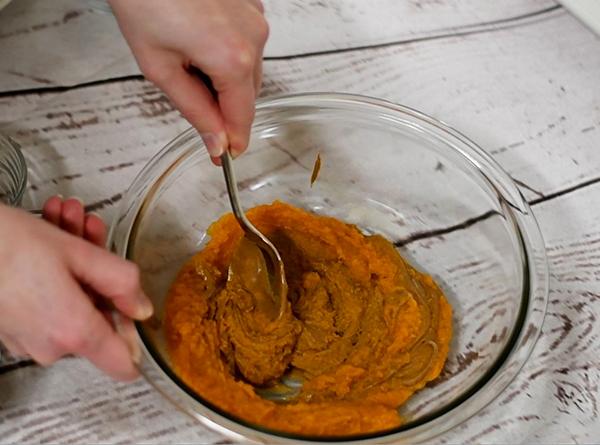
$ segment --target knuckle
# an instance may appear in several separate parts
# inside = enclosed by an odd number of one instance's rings
[[[50,351],[45,351],[38,354],[31,355],[32,357],[40,366],[47,367],[55,363],[61,356],[60,354],[54,353]]]
[[[257,8],[261,14],[264,14],[265,10],[263,1],[259,0],[255,0],[255,3]]]
[[[151,82],[158,86],[164,85],[168,83],[171,76],[171,70],[163,66],[158,64],[148,63],[140,64],[140,68],[145,77]]]
[[[270,33],[270,29],[269,25],[267,21],[264,17],[260,17],[262,18],[258,21],[256,28],[259,38],[262,44],[264,44],[268,39]]]
[[[104,320],[99,315],[94,306],[90,305],[87,307],[80,307],[73,310],[69,316],[69,318],[58,324],[59,328],[55,329],[50,335],[51,341],[51,348],[60,355],[72,353],[84,353],[94,348],[98,336],[102,331],[102,327],[100,324]]]
[[[50,341],[52,346],[57,353],[61,355],[63,354],[75,352],[81,350],[85,344],[84,338],[76,327],[67,324],[66,326],[53,332],[50,336]]]
[[[89,243],[80,238],[76,237],[67,237],[67,248],[71,254],[73,258],[79,261],[83,261],[87,258],[90,258],[93,252],[92,248],[93,246]]]
[[[131,262],[127,262],[124,270],[123,281],[123,290],[127,293],[134,293],[139,291],[140,287],[141,273],[139,268],[136,264]]]
[[[232,38],[227,47],[226,58],[228,67],[236,73],[243,75],[250,73],[254,69],[255,57],[256,52],[253,46],[247,41],[241,38]]]

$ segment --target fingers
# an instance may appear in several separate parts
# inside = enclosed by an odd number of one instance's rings
[[[261,54],[256,62],[256,65],[254,71],[254,80],[255,98],[259,96],[262,86],[262,54]]]
[[[254,80],[251,75],[239,81],[229,84],[221,91],[219,91],[219,105],[225,121],[225,126],[229,140],[229,145],[232,155],[235,157],[241,154],[248,146],[251,125],[254,118],[255,106],[255,93]]]
[[[46,201],[43,210],[43,218],[49,222],[76,236],[81,237],[100,247],[104,247],[106,243],[107,231],[106,225],[100,217],[94,214],[85,214],[84,207],[80,200],[76,198],[72,198],[68,199],[63,202],[61,196],[54,196]]]
[[[115,379],[126,381],[136,378],[138,374],[127,342],[117,334],[111,325],[95,307],[74,281],[62,289],[62,295],[66,298],[57,303],[53,310],[48,312],[46,323],[47,332],[33,340],[28,348],[29,355],[41,364],[47,366],[64,356],[70,354],[75,354],[86,358],[98,368]]]
[[[63,201],[62,207],[60,227],[64,230],[74,235],[79,237],[83,236],[84,230],[84,226],[85,212],[82,203],[77,199],[71,198]]]
[[[116,326],[118,334],[124,339],[129,349],[133,361],[136,365],[140,363],[142,354],[135,326],[133,321],[119,313],[114,313],[113,322]]]
[[[258,47],[257,56],[255,62],[253,77],[254,79],[254,83],[255,97],[258,97],[262,86],[262,73],[263,69],[262,66],[263,58],[264,46],[268,38],[269,31],[268,30],[268,25],[265,20],[264,25],[265,29],[263,30],[263,34],[258,36]],[[249,0],[252,5],[262,14],[264,15],[264,8],[263,4],[261,0]]]
[[[59,196],[53,196],[46,201],[43,208],[42,214],[44,219],[49,222],[55,225],[59,225],[61,220],[62,206],[62,198]]]
[[[211,157],[219,157],[228,145],[227,136],[222,116],[218,106],[207,86],[200,79],[189,72],[178,62],[167,68],[155,68],[154,71],[147,72],[146,76],[165,92],[173,103],[187,120],[196,128],[203,138]]]
[[[261,0],[249,0],[250,3],[255,7],[256,7],[261,14],[264,14],[264,6]]]
[[[116,307],[132,317],[143,319],[149,317],[153,311],[151,305],[139,287],[139,274],[135,266],[106,252],[94,250],[97,258],[103,259],[102,264],[110,268],[103,274],[101,273],[96,262],[83,256],[71,262],[80,272],[82,281],[91,287],[94,292],[102,296],[111,299]],[[103,247],[106,242],[106,227],[103,221],[97,216],[93,214],[85,215],[83,206],[79,200],[73,198],[63,201],[58,197],[52,197],[44,207],[44,217],[75,236],[82,237],[99,247]],[[117,288],[110,292],[110,276],[116,276],[118,281]],[[100,281],[102,275],[108,276],[108,281],[104,283]],[[87,250],[84,243],[78,242],[81,250]],[[124,270],[117,270],[120,266]],[[120,260],[125,266],[120,265]]]
[[[265,44],[268,38],[269,28],[261,13],[257,13],[252,29],[248,29],[243,34],[247,38],[233,37],[227,43],[223,58],[226,64],[213,73],[211,78],[218,93],[219,107],[223,117],[231,151],[234,157],[245,151],[248,145],[251,127],[255,112],[255,102],[262,80],[262,56]]]
[[[106,243],[107,232],[105,224],[101,218],[94,214],[88,214],[85,216],[84,227],[84,238],[94,244],[100,247],[104,247]]]
[[[90,287],[97,293],[106,299],[111,300],[115,307],[131,318],[143,320],[151,316],[153,311],[152,304],[141,288],[139,268],[133,263],[123,259],[101,248],[79,239],[72,239],[66,253],[69,266],[72,272],[79,281]]]
[[[100,312],[93,310],[90,314],[87,320],[87,330],[82,331],[83,339],[78,347],[74,352],[81,356],[86,358],[91,362],[99,369],[103,371],[116,380],[129,381],[137,378],[139,374],[133,361],[132,351],[124,338],[117,334]]]

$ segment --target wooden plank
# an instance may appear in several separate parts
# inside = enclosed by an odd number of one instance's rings
[[[585,443],[595,440],[598,434],[597,409],[600,367],[596,358],[600,352],[600,326],[595,319],[600,307],[600,285],[598,280],[600,239],[600,209],[594,205],[600,192],[599,184],[568,195],[534,206],[547,242],[551,274],[550,303],[541,338],[525,368],[499,398],[477,416],[433,443],[512,443],[524,438],[533,443],[546,443],[550,440],[563,443]],[[111,382],[82,360],[68,359],[47,370],[27,368],[0,375],[0,388],[9,389],[0,393],[0,436],[11,442],[51,440],[61,442],[82,436],[81,440],[117,442],[131,438],[132,431],[137,440],[152,443],[181,440],[187,441],[200,440],[204,443],[215,443],[221,439],[207,432],[176,411],[144,382],[126,385]],[[462,270],[448,263],[462,281],[475,273],[486,273],[483,269]],[[445,243],[443,239],[422,241],[435,249]]]
[[[453,33],[458,31],[532,15],[556,6],[556,2],[552,0],[510,0],[483,5],[479,0],[410,0],[406,1],[384,0],[369,1],[353,0],[338,1],[334,0],[326,0],[310,2],[265,0],[265,9],[271,25],[271,37],[267,47],[266,55],[272,57],[334,50],[430,37],[436,35]]]
[[[600,352],[600,325],[596,322],[600,308],[599,251],[600,241],[600,213],[596,204],[600,191],[600,185],[595,185],[534,206],[534,210],[546,241],[550,271],[550,299],[541,337],[532,356],[517,378],[501,396],[480,414],[478,422],[468,422],[445,437],[443,442],[490,443],[593,443],[599,436],[598,410],[600,367],[597,357]]]
[[[600,40],[567,14],[560,11],[544,20],[526,27],[346,53],[268,62],[265,66],[265,95],[306,91],[345,91],[377,96],[419,109],[447,122],[476,141],[521,183],[527,199],[539,199],[599,176],[600,156],[596,143],[600,124],[600,92],[596,87],[597,74],[600,70]],[[120,194],[148,158],[186,126],[162,95],[142,80],[122,83],[101,85],[57,94],[29,95],[16,98],[0,97],[0,129],[22,143],[34,170],[31,183],[39,200],[57,191],[67,196],[76,192],[88,202],[97,203]],[[53,150],[39,150],[50,143]]]
[[[562,442],[593,442],[600,435],[597,408],[600,371],[598,364],[600,326],[596,319],[600,306],[597,272],[600,218],[597,200],[600,190],[600,155],[596,147],[600,128],[599,93],[595,83],[600,71],[600,41],[564,12],[557,11],[527,26],[337,54],[267,62],[265,95],[286,92],[334,90],[369,94],[408,104],[449,122],[481,144],[509,173],[535,191],[522,188],[533,205],[547,243],[551,272],[551,299],[542,337],[530,361],[504,394],[478,416],[443,437],[437,443]],[[56,192],[79,195],[109,218],[120,194],[149,157],[187,125],[156,90],[145,82],[136,80],[48,94],[0,98],[0,130],[22,141],[34,172],[29,196],[38,201]],[[200,441],[213,444],[221,440],[178,414],[143,383],[128,387],[110,382],[83,361],[70,359],[47,370],[24,368],[0,375],[0,437],[8,441],[132,441],[132,430],[137,442]],[[416,244],[439,242],[435,237]]]
[[[271,37],[265,51],[266,57],[277,57],[317,51],[328,51],[357,46],[374,45],[402,40],[418,39],[472,29],[532,16],[556,6],[554,0],[507,0],[482,7],[478,0],[410,1],[379,0],[366,2],[360,0],[300,2],[283,2],[270,0],[265,2],[266,13],[271,25]],[[0,60],[7,61],[0,69],[0,91],[79,84],[96,80],[138,74],[139,70],[111,15],[102,11],[107,8],[102,0],[20,0],[9,5],[0,15]]]
[[[143,379],[131,384],[118,384],[99,374],[86,362],[76,359],[65,359],[51,368],[30,367],[8,374],[0,375],[0,436],[3,442],[50,443],[182,443],[224,443],[222,437],[196,424],[192,419],[175,409]]]
[[[596,87],[600,64],[600,38],[587,30],[576,20],[562,11],[558,11],[528,26],[363,51],[312,57],[266,63],[265,95],[310,91],[332,91],[355,92],[380,97],[418,109],[448,123],[473,139],[498,161],[517,180],[526,183],[523,192],[531,199],[571,186],[585,179],[597,176],[600,157],[597,142],[600,129],[600,90]]]
[[[0,13],[0,58],[3,62],[0,71],[0,91],[61,85],[71,85],[106,78],[140,73],[112,15],[93,9],[94,3],[90,1],[84,2],[76,0],[54,0],[50,2],[37,0],[21,0],[12,3]]]
[[[51,194],[60,193],[66,196],[77,195],[91,205],[91,209],[107,216],[106,212],[118,199],[138,171],[153,154],[188,125],[171,106],[163,95],[147,82],[133,81],[120,84],[112,84],[56,95],[45,95],[40,97],[34,110],[28,101],[14,103],[14,112],[22,105],[26,115],[0,126],[2,132],[15,137],[21,144],[30,167],[29,193],[25,204],[35,207]],[[10,108],[6,108],[2,118],[11,118]],[[123,139],[126,133],[137,137]],[[10,104],[11,100],[3,99],[1,103]]]

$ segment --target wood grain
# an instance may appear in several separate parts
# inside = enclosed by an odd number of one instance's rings
[[[462,7],[473,2],[408,2],[402,8],[421,3],[422,23],[431,26],[422,39],[387,33],[391,27],[382,27],[382,34],[370,34],[381,14],[345,4],[338,16],[330,10],[332,2],[310,2],[312,8],[325,7],[323,24],[333,17],[355,16],[349,28],[361,22],[361,13],[376,17],[351,39],[325,40],[331,46],[289,46],[284,54],[358,46],[377,46],[294,58],[283,57],[265,62],[265,96],[306,91],[345,91],[376,96],[414,107],[452,124],[481,145],[518,183],[533,209],[545,238],[550,266],[550,302],[540,341],[528,363],[502,395],[476,417],[438,439],[435,443],[594,443],[600,436],[598,401],[600,338],[600,259],[600,152],[598,145],[600,134],[600,39],[561,9],[552,9],[526,19],[469,30],[470,25],[553,7],[553,2],[493,2],[499,6],[467,10]],[[133,79],[55,92],[0,96],[0,130],[21,141],[32,170],[27,199],[30,206],[37,207],[53,193],[80,196],[92,208],[109,220],[126,187],[147,160],[187,125],[159,91],[143,80]],[[0,372],[0,439],[9,442],[176,442],[227,443],[225,439],[204,429],[176,411],[142,380],[133,385],[114,384],[80,359],[67,359],[48,369],[30,366]],[[408,247],[434,246],[440,235],[447,237],[489,220],[485,217],[432,228],[434,233],[412,240]],[[459,277],[486,273],[486,265],[472,258],[446,267]],[[300,3],[286,2],[299,24],[310,16]],[[434,34],[432,29],[467,26],[456,35]],[[452,365],[467,368],[473,357],[465,356]],[[273,14],[283,14],[283,6],[269,4]],[[381,1],[381,7],[393,8],[390,2]]]
[[[0,376],[0,435],[2,442],[53,443],[159,443],[171,442],[215,443],[223,438],[196,425],[194,421],[176,410],[142,379],[130,384],[117,384],[97,373],[87,363],[74,359],[65,359],[49,370],[37,367],[24,368],[14,373]]]
[[[427,0],[409,0],[405,1],[385,0],[378,0],[366,2],[359,0],[340,1],[326,0],[305,2],[295,1],[283,2],[275,0],[264,1],[267,18],[271,25],[271,37],[266,49],[266,57],[288,57],[302,54],[384,44],[395,42],[433,37],[525,18],[557,6],[554,0],[508,0],[484,7],[478,0],[453,0],[449,1]]]
[[[309,57],[290,61],[286,64],[278,62],[267,62],[264,95],[306,91],[334,91],[356,92],[381,97],[416,108],[442,120],[459,129],[479,144],[519,181],[523,184],[523,192],[531,199],[540,198],[539,193],[548,194],[596,176],[600,152],[596,149],[600,119],[600,93],[596,85],[600,64],[598,49],[600,40],[563,11],[548,14],[539,22],[521,28],[491,31],[464,37],[452,37],[434,41],[413,43],[337,55]]]
[[[334,1],[330,0],[303,2],[267,0],[265,4],[266,15],[271,25],[271,37],[265,50],[266,57],[286,57],[318,51],[330,51],[359,46],[378,45],[450,34],[460,31],[469,31],[533,17],[557,6],[554,0],[505,0],[483,8],[478,0],[411,0],[407,1],[381,0],[366,2],[359,0]],[[111,14],[104,13],[101,0],[20,0],[9,5],[0,15],[0,60],[11,62],[0,66],[0,91],[67,86],[105,79],[139,74],[139,70],[125,43]]]
[[[470,443],[489,442],[494,436],[498,442],[515,443],[595,443],[600,433],[600,424],[598,410],[600,367],[597,357],[600,352],[600,326],[596,320],[600,305],[600,282],[597,276],[599,270],[598,253],[600,242],[600,214],[594,205],[600,194],[600,186],[594,186],[533,206],[546,240],[550,271],[550,301],[541,337],[531,358],[510,387],[477,417],[487,420],[475,426],[475,422],[469,422],[444,437],[443,443],[465,442]]]
[[[487,150],[520,184],[527,199],[538,202],[597,180],[600,151],[596,150],[600,121],[600,93],[596,87],[596,74],[600,69],[599,40],[564,11],[555,11],[541,21],[521,28],[499,30],[462,37],[450,37],[437,41],[417,42],[384,48],[266,63],[263,95],[329,90],[352,92],[376,96],[417,108],[458,128]],[[1,130],[22,142],[34,170],[31,186],[41,198],[57,190],[69,196],[75,188],[87,200],[110,199],[124,190],[132,176],[148,158],[187,125],[157,90],[143,81],[132,81],[102,85],[61,93],[0,98]],[[110,187],[100,195],[87,185],[90,174],[92,179],[103,177]],[[82,164],[78,159],[85,155],[92,161]],[[50,142],[54,150],[38,148]],[[556,28],[564,31],[557,36]]]
[[[50,2],[37,0],[19,0],[12,3],[0,13],[0,58],[3,62],[0,69],[0,91],[73,84],[100,79],[140,73],[112,15],[93,9],[93,2],[74,0],[54,0]]]

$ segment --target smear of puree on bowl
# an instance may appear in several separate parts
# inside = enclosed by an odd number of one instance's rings
[[[182,269],[172,285],[167,299],[165,325],[170,356],[176,374],[203,398],[232,415],[260,426],[282,431],[324,436],[345,435],[378,431],[394,427],[403,422],[397,410],[411,395],[439,375],[447,357],[451,333],[451,307],[433,279],[410,266],[389,241],[378,235],[366,236],[358,228],[330,217],[316,215],[282,202],[252,208],[247,214],[252,223],[274,243],[283,258],[289,289],[287,306],[283,316],[272,322],[255,305],[256,284],[228,276],[229,264],[248,260],[238,256],[248,254],[242,231],[231,213],[214,222],[208,231],[211,239]],[[258,396],[256,387],[268,387],[289,372],[302,378],[303,384],[296,397],[286,403],[277,403]]]

